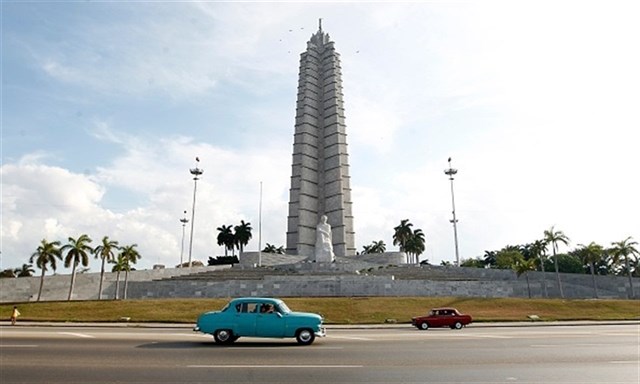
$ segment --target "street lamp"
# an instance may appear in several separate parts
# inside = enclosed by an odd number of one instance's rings
[[[179,220],[182,224],[182,235],[181,248],[180,261],[179,268],[182,268],[183,266],[184,243],[185,233],[185,227],[189,220],[185,217],[187,212],[185,209],[183,216],[185,216],[183,218]]]
[[[262,181],[260,181],[260,190],[259,211],[259,226],[258,247],[258,267],[262,267],[262,263],[261,252],[262,252],[261,245],[261,237],[262,229],[261,231],[262,223]]]
[[[458,245],[457,226],[457,222],[455,208],[454,189],[453,185],[454,175],[457,174],[457,169],[451,168],[451,157],[448,158],[449,168],[444,171],[445,174],[449,176],[449,179],[451,183],[452,210],[452,220],[449,221],[453,224],[454,236],[455,249],[456,261],[456,266],[460,267],[459,250]]]
[[[194,188],[192,209],[191,226],[190,234],[189,255],[189,259],[188,261],[190,269],[192,266],[192,249],[193,243],[194,225],[195,211],[196,199],[196,195],[198,176],[202,175],[204,171],[198,167],[199,161],[200,161],[198,157],[196,157],[196,168],[190,169],[190,173],[194,176]]]

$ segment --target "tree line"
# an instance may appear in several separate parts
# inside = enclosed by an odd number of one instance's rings
[[[142,257],[137,249],[137,244],[119,246],[118,241],[111,240],[108,236],[104,236],[101,243],[94,248],[90,246],[92,239],[85,233],[76,238],[69,237],[67,243],[62,245],[60,241],[49,241],[43,238],[35,252],[30,256],[29,263],[16,270],[6,269],[0,273],[0,277],[21,277],[32,276],[35,271],[32,267],[34,263],[41,271],[37,300],[40,301],[46,273],[49,269],[55,273],[58,261],[64,261],[64,268],[71,268],[70,286],[67,300],[71,300],[75,284],[75,279],[78,266],[88,267],[90,254],[97,259],[101,259],[101,269],[98,292],[98,298],[102,300],[103,285],[106,263],[114,264],[111,271],[117,273],[114,299],[119,299],[120,272],[125,272],[123,299],[126,299],[128,279],[128,272],[135,269],[131,267]]]
[[[609,275],[628,276],[631,295],[633,299],[633,277],[640,277],[640,254],[637,248],[638,243],[629,237],[621,241],[611,242],[610,246],[606,247],[594,242],[587,244],[580,244],[566,253],[559,253],[558,248],[560,244],[568,246],[571,240],[563,232],[552,227],[543,232],[543,237],[530,243],[522,245],[508,245],[499,250],[485,251],[484,255],[462,261],[460,266],[467,267],[508,269],[513,269],[518,276],[524,275],[527,281],[528,293],[531,298],[531,292],[527,272],[532,271],[542,271],[543,287],[543,296],[548,297],[545,272],[553,269],[560,295],[564,299],[564,293],[560,273],[591,273],[594,297],[598,299],[598,290],[595,275]]]
[[[406,253],[408,258],[407,263],[418,263],[420,255],[426,251],[426,241],[424,232],[420,228],[412,229],[413,225],[408,219],[403,219],[398,226],[394,227],[393,244],[399,246],[399,251]],[[377,241],[373,241],[370,245],[365,245],[359,254],[369,254],[382,253],[386,252],[386,244],[381,240]],[[425,264],[428,260],[421,261]]]

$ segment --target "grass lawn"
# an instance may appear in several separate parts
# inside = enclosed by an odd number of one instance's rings
[[[640,300],[572,300],[550,299],[489,298],[395,297],[342,298],[283,298],[291,310],[313,312],[323,314],[326,324],[382,324],[388,319],[393,319],[399,323],[409,323],[412,316],[425,314],[431,307],[452,306],[464,313],[472,315],[475,322],[526,321],[528,315],[537,315],[543,321],[582,320],[640,320]],[[221,309],[229,299],[149,299],[147,300],[118,300],[24,303],[16,303],[21,313],[20,321],[93,322],[118,322],[125,316],[133,322],[194,323],[201,312]],[[8,320],[14,303],[9,304],[0,304],[0,319]]]

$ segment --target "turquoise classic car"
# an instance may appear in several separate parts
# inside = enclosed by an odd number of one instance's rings
[[[291,311],[282,300],[273,298],[261,298],[247,297],[232,300],[219,311],[206,312],[199,316],[194,331],[212,335],[217,343],[224,344],[229,344],[234,342],[240,337],[291,338],[295,337],[298,343],[304,345],[309,345],[313,343],[316,337],[324,337],[326,333],[323,324],[323,317],[317,314]]]

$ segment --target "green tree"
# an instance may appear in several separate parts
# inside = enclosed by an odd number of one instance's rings
[[[31,277],[35,271],[33,268],[33,265],[29,264],[24,264],[19,268],[15,268],[15,273],[17,277]]]
[[[386,245],[383,240],[378,240],[380,241],[372,241],[371,248],[371,253],[382,253],[386,252]]]
[[[557,280],[558,285],[561,298],[564,298],[563,288],[561,283],[557,257],[558,245],[560,243],[568,245],[570,239],[561,231],[556,231],[553,226],[548,230],[544,230],[544,240],[546,244],[551,245],[552,252],[554,259],[554,263]]]
[[[39,290],[38,291],[37,301],[40,301],[42,292],[45,274],[48,269],[47,267],[49,264],[54,272],[57,267],[57,260],[62,260],[60,247],[61,243],[58,241],[49,242],[45,239],[42,239],[40,244],[31,256],[29,260],[30,263],[35,263],[38,268],[42,271],[40,278]]]
[[[496,261],[496,268],[501,269],[512,269],[515,264],[520,261],[525,259],[524,258],[518,246],[507,246],[496,253],[495,259]]]
[[[484,266],[488,266],[490,268],[495,266],[496,262],[496,257],[497,251],[491,251],[485,250],[484,257]]]
[[[523,258],[516,261],[513,266],[514,272],[515,270],[517,276],[519,277],[524,274],[526,279],[528,292],[528,297],[531,298],[531,292],[530,283],[529,279],[528,272],[532,271],[536,269],[535,259],[529,259],[527,260]]]
[[[266,245],[262,252],[267,253],[277,253],[277,248],[276,246],[269,243],[266,243]]]
[[[0,278],[14,278],[16,277],[15,272],[13,268],[8,268],[10,269],[5,269],[0,272]]]
[[[412,236],[413,234],[412,228],[413,224],[407,219],[403,219],[400,224],[394,228],[393,245],[399,245],[399,252],[405,252],[406,244]]]
[[[98,300],[102,300],[103,284],[105,269],[105,263],[114,261],[115,255],[115,251],[119,250],[118,241],[110,240],[108,236],[104,236],[101,244],[96,247],[93,252],[94,252],[95,258],[101,259],[101,267],[99,287],[99,291]]]
[[[635,297],[632,278],[632,272],[630,257],[635,256],[637,257],[639,254],[638,250],[634,247],[638,245],[638,242],[633,241],[631,235],[625,239],[621,241],[611,243],[612,247],[610,250],[610,255],[614,264],[620,264],[624,259],[625,267],[628,276],[630,288],[630,298],[633,299]]]
[[[141,257],[139,253],[135,248],[138,244],[134,244],[130,245],[127,245],[120,248],[120,252],[119,256],[121,256],[125,264],[124,266],[125,276],[123,297],[123,301],[127,299],[128,275],[131,270],[131,265],[136,263]]]
[[[383,240],[379,240],[381,241],[374,241],[369,245],[364,245],[363,248],[362,254],[384,253],[386,250],[386,245]]]
[[[244,220],[241,220],[241,224],[234,227],[234,231],[235,243],[239,250],[240,257],[242,255],[244,247],[248,244],[249,241],[252,237],[252,228],[250,223],[245,223]]]
[[[92,241],[87,234],[82,234],[76,239],[69,237],[68,240],[69,243],[60,248],[63,255],[66,251],[66,255],[64,259],[64,264],[65,268],[72,267],[71,280],[68,301],[72,300],[71,299],[75,283],[76,271],[78,264],[85,266],[88,266],[89,260],[89,255],[94,251],[88,244]]]
[[[111,261],[114,265],[112,268],[112,272],[116,272],[116,282],[114,298],[115,300],[119,300],[119,289],[120,277],[120,273],[124,271],[128,268],[128,264],[126,258],[120,254],[119,254],[116,259]]]
[[[218,246],[224,246],[225,252],[225,256],[228,256],[228,249],[234,250],[235,241],[232,226],[223,225],[217,228],[218,232],[217,241]]]
[[[425,250],[426,246],[425,235],[421,229],[415,229],[405,244],[405,251],[409,256],[410,262],[414,263],[418,263],[419,257]]]
[[[461,262],[460,266],[462,267],[481,268],[485,268],[485,264],[484,260],[480,257],[476,257],[476,258],[463,259]]]
[[[521,251],[526,261],[527,260],[534,259],[534,266],[540,265],[542,280],[543,293],[543,297],[548,297],[546,282],[545,262],[546,256],[546,245],[544,240],[535,240],[534,242],[525,245],[521,247]]]
[[[588,245],[578,245],[579,248],[573,251],[573,254],[581,260],[584,265],[588,266],[588,268],[592,277],[592,281],[594,293],[594,298],[598,298],[598,294],[596,278],[596,264],[603,258],[604,252],[604,248],[600,245],[599,245],[594,242],[592,242]]]

